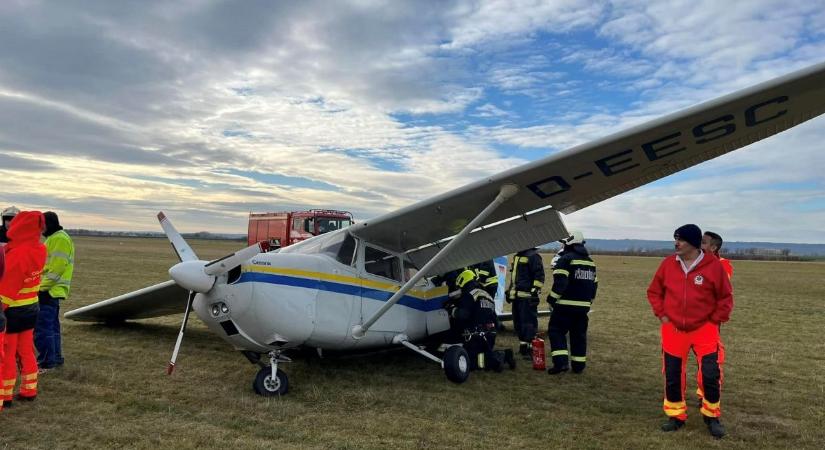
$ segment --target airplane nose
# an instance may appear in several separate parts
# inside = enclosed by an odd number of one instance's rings
[[[199,260],[182,261],[169,269],[169,275],[179,286],[190,291],[201,293],[205,293],[211,290],[217,277],[205,274],[204,268],[207,262]]]

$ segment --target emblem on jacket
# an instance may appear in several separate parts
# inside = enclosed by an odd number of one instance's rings
[[[700,275],[696,275],[696,278],[695,276],[694,281],[695,285],[702,285],[703,283],[703,277]]]

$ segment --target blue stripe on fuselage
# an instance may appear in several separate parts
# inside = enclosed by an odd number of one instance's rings
[[[254,272],[244,272],[236,283],[257,282],[298,287],[321,290],[362,297],[380,301],[387,301],[392,296],[393,292],[323,280]],[[426,312],[441,309],[446,296],[437,297],[427,300],[411,296],[405,295],[397,303],[413,309]]]

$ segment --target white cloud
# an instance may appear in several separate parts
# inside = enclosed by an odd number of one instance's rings
[[[793,4],[759,0],[730,7],[717,2],[569,1],[455,1],[427,9],[418,1],[287,2],[160,2],[1,2],[0,7],[0,173],[3,183],[0,202],[58,210],[69,226],[92,228],[156,229],[154,212],[168,208],[183,228],[242,232],[247,210],[329,207],[353,210],[361,219],[377,215],[459,186],[549,152],[564,149],[821,60],[825,53],[824,14],[816,2]],[[823,240],[812,232],[824,208],[794,206],[792,192],[810,205],[820,204],[816,189],[782,189],[788,172],[812,182],[822,164],[816,145],[823,140],[818,126],[795,130],[694,169],[683,175],[578,212],[570,218],[610,231],[612,237],[635,237],[640,226],[651,233],[683,216],[668,194],[705,202],[713,198],[707,187],[717,182],[730,197],[744,199],[736,209],[708,207],[708,216],[744,238],[769,234],[763,227],[746,225],[765,222],[757,200],[780,211],[796,211],[795,239]],[[796,161],[785,161],[773,146],[795,148]],[[514,155],[495,151],[503,146],[527,149]],[[43,183],[23,182],[34,173]],[[650,202],[669,206],[650,210]]]
[[[513,1],[495,0],[480,1],[457,2],[456,6],[447,16],[455,20],[455,26],[450,29],[451,40],[442,47],[449,49],[455,49],[493,43],[500,40],[519,39],[538,31],[565,33],[577,28],[595,24],[603,13],[604,3],[581,0],[562,0],[550,2],[538,0],[517,0]]]

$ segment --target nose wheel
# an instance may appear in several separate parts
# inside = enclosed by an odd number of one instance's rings
[[[285,372],[278,368],[279,361],[286,362],[290,360],[278,352],[272,352],[269,354],[270,360],[270,365],[262,367],[258,372],[253,382],[253,389],[256,394],[267,397],[285,395],[288,391],[289,384],[287,376]]]
[[[253,383],[253,388],[256,394],[267,397],[285,395],[288,391],[288,378],[285,372],[279,369],[276,370],[275,377],[273,378],[271,368],[266,367],[259,370]]]

